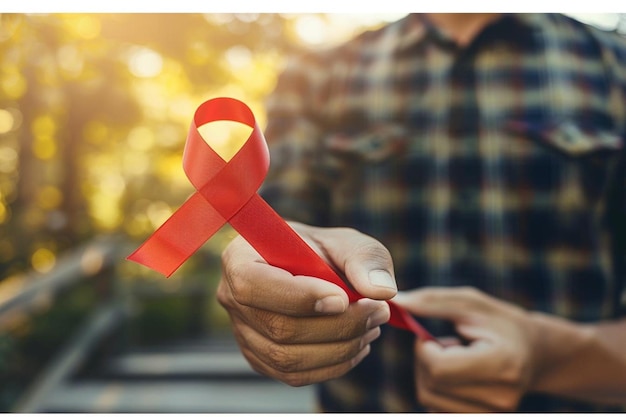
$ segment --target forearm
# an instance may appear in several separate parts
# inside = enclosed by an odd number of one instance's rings
[[[536,351],[539,355],[538,372],[531,386],[531,390],[600,404],[619,405],[626,405],[626,319],[589,325],[576,324],[572,322],[538,313],[534,313],[531,318],[537,325],[539,346]]]

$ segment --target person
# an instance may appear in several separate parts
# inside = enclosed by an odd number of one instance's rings
[[[222,253],[223,272],[217,297],[230,316],[234,333],[244,356],[255,370],[293,386],[317,384],[320,412],[620,411],[626,403],[625,235],[626,41],[617,33],[600,30],[559,14],[411,14],[375,30],[367,31],[340,45],[306,52],[288,61],[267,101],[268,123],[265,132],[271,151],[271,169],[262,188],[262,195],[323,258],[338,270],[365,299],[350,304],[341,288],[314,277],[296,277],[267,263],[239,236]],[[388,325],[390,298],[412,313],[440,342],[416,340],[411,333]]]

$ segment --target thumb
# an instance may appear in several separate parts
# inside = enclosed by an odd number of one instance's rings
[[[348,281],[358,293],[367,298],[382,300],[390,299],[396,295],[397,289],[391,255],[384,245],[372,237],[349,228],[315,228],[314,239],[330,262],[342,272]]]

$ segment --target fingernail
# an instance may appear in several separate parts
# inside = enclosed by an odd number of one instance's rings
[[[316,312],[328,314],[334,314],[341,313],[345,311],[345,305],[343,299],[339,296],[327,296],[327,297],[317,300],[314,307]]]
[[[368,318],[366,324],[366,328],[369,330],[379,326],[385,323],[389,320],[390,316],[389,310],[385,308],[379,308],[373,312]]]
[[[383,287],[392,289],[397,291],[397,287],[395,281],[387,271],[381,270],[373,270],[369,272],[369,279],[371,284],[375,286]]]

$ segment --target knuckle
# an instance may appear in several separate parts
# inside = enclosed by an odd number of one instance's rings
[[[224,267],[226,276],[228,277],[228,283],[231,295],[234,300],[239,303],[245,305],[249,304],[249,299],[250,291],[248,287],[247,282],[243,277],[241,270],[244,266],[240,264],[231,264]]]
[[[339,341],[344,340],[350,340],[355,338],[360,337],[366,332],[367,317],[359,320],[343,320],[339,322],[335,323],[335,340]]]
[[[333,229],[334,233],[339,236],[354,235],[357,239],[358,245],[353,249],[361,255],[379,260],[379,259],[386,261],[390,258],[390,252],[383,244],[374,238],[355,229],[346,227],[338,227]]]
[[[372,260],[372,261],[377,263],[386,264],[391,257],[389,250],[383,245],[377,241],[373,239],[368,239],[354,249],[356,252],[363,256],[363,258]]]
[[[460,292],[467,297],[478,298],[482,298],[484,294],[483,292],[472,286],[462,286],[458,288],[459,293]]]
[[[332,359],[334,363],[339,363],[353,358],[358,355],[361,349],[366,346],[361,347],[361,338],[358,338],[350,342],[338,344],[331,348],[329,350],[325,355]]]
[[[277,343],[293,343],[297,338],[298,332],[297,327],[292,324],[291,320],[288,320],[286,317],[272,314],[264,314],[264,317],[260,317],[260,322],[265,324],[264,329],[264,333],[268,338]]]
[[[443,382],[445,382],[448,375],[446,367],[442,365],[439,361],[435,361],[431,362],[427,362],[423,364],[424,367],[429,378],[426,378],[428,388],[434,388]]]
[[[216,295],[217,300],[226,310],[230,310],[233,306],[233,298],[229,288],[227,284],[222,280],[218,284]]]
[[[518,387],[522,385],[524,379],[526,366],[525,365],[525,361],[520,355],[516,348],[511,343],[505,342],[500,345],[499,349],[501,353],[498,358],[499,380],[502,383],[508,386]]]
[[[268,365],[272,368],[282,373],[291,373],[299,370],[298,366],[301,362],[297,356],[287,347],[283,345],[273,344],[268,347],[267,356]]]
[[[335,227],[331,229],[328,230],[338,236],[354,235],[358,236],[363,234],[357,230],[353,228],[347,227]]]
[[[521,384],[522,379],[523,375],[523,367],[520,361],[516,360],[510,357],[505,363],[503,367],[503,370],[500,374],[500,380],[504,383],[510,385],[516,386]]]
[[[247,273],[248,263],[240,261],[236,254],[236,249],[239,245],[238,243],[239,237],[237,237],[225,248],[221,255],[221,260],[222,280],[227,282],[233,297],[236,301],[242,304],[245,304],[251,292],[248,284]]]

